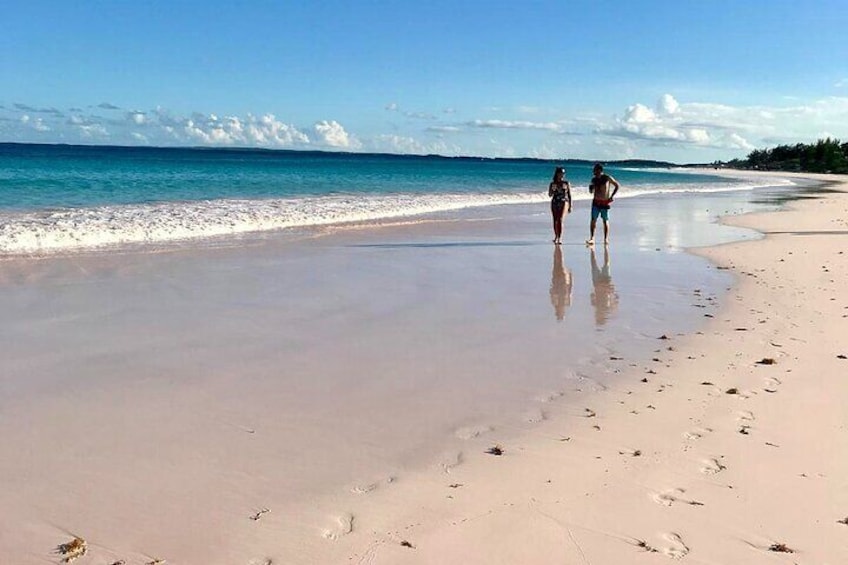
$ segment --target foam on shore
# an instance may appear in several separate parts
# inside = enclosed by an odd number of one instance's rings
[[[0,256],[61,253],[70,251],[117,248],[135,245],[155,245],[278,230],[358,223],[371,223],[394,219],[420,217],[436,213],[491,206],[540,203],[548,200],[545,193],[501,192],[489,194],[458,193],[454,194],[337,195],[333,196],[254,200],[215,200],[154,203],[29,211],[8,211],[0,213]],[[765,186],[792,182],[773,179],[766,183],[747,180],[718,185],[707,183],[683,183],[679,185],[633,186],[620,191],[619,198],[632,198],[660,194],[710,193],[748,191]],[[590,195],[579,187],[574,187],[574,200],[588,200]]]

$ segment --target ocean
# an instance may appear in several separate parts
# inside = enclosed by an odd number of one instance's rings
[[[426,218],[430,214],[480,207],[546,202],[546,189],[555,165],[565,164],[577,201],[590,198],[586,187],[591,176],[591,164],[549,161],[231,149],[0,144],[0,255],[11,256],[119,249],[131,246],[189,244],[246,234],[354,223],[375,223],[396,219]],[[613,165],[606,170],[624,185],[618,198],[633,198],[666,193],[706,193],[753,190],[759,186],[755,182],[669,169],[618,168]]]

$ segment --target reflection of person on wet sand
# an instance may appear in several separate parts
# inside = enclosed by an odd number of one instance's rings
[[[609,249],[605,246],[603,267],[599,268],[597,262],[594,248],[590,249],[593,289],[591,296],[591,302],[595,309],[595,319],[597,325],[603,325],[617,308],[618,304],[618,296],[613,285],[610,270],[610,260]]]
[[[561,247],[557,246],[554,250],[552,276],[550,292],[550,299],[555,311],[556,318],[560,321],[564,319],[565,309],[571,305],[572,283],[572,272],[564,267]]]

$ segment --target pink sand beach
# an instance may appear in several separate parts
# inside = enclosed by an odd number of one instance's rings
[[[508,216],[496,208],[453,219],[321,232],[299,239],[268,238],[219,247],[0,261],[0,359],[0,564],[60,563],[59,545],[84,539],[86,551],[78,563],[222,565],[319,564],[567,564],[656,563],[668,558],[697,563],[848,563],[848,291],[848,199],[845,178],[802,175],[835,189],[775,211],[726,216],[723,228],[707,222],[682,235],[653,229],[657,220],[636,204],[618,210],[610,249],[584,247],[586,214],[567,217],[565,246],[551,246],[546,212],[528,207]],[[717,244],[682,253],[682,246]]]

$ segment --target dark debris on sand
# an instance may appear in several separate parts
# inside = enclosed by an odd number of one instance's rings
[[[786,544],[782,543],[774,543],[768,547],[768,551],[783,553],[795,553],[795,551],[787,546]]]
[[[634,543],[636,546],[642,549],[647,552],[653,553],[657,553],[658,551],[657,549],[647,544],[646,540],[635,540]]]
[[[488,449],[485,453],[493,455],[500,456],[504,454],[504,450],[503,449],[499,444]]]
[[[764,358],[756,362],[756,364],[767,365],[773,365],[777,363],[775,359],[773,358]]]

